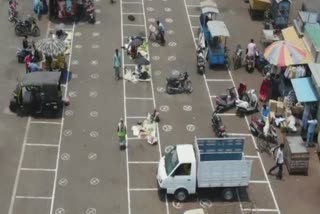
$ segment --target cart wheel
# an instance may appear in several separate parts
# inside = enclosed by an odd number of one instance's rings
[[[234,195],[234,189],[232,188],[224,188],[222,192],[222,196],[224,200],[229,201],[231,201],[234,197],[235,193]]]

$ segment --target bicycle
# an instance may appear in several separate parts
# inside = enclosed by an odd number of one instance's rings
[[[264,134],[265,133],[262,133],[258,135],[257,140],[258,138],[257,143],[258,151],[261,153],[266,152],[270,157],[275,155],[275,152],[278,147],[279,147],[277,141],[276,136],[269,133],[268,134],[266,137]]]

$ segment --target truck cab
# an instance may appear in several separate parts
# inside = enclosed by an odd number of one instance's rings
[[[158,168],[157,177],[158,184],[161,189],[166,189],[167,194],[174,194],[177,200],[182,201],[186,200],[188,195],[196,193],[196,160],[194,152],[192,145],[176,145],[160,159]]]

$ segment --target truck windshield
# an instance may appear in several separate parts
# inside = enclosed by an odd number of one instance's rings
[[[166,154],[165,157],[165,169],[168,176],[172,171],[177,166],[179,162],[177,153],[176,146],[174,146],[171,151]]]

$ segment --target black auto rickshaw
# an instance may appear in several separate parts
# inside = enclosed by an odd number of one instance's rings
[[[53,116],[58,115],[61,111],[63,107],[63,103],[61,85],[61,72],[53,72],[43,71],[41,72],[37,72],[27,73],[24,77],[22,81],[18,83],[11,99],[9,107],[11,111],[16,113],[21,116],[26,115],[34,115]]]

